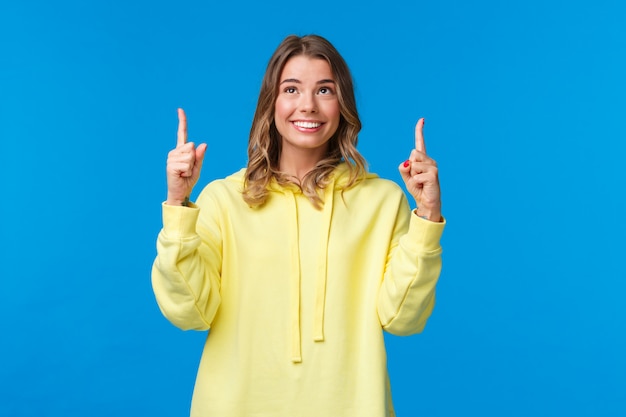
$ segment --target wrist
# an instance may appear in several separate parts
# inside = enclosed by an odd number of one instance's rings
[[[172,198],[168,197],[168,198],[165,203],[165,204],[175,206],[180,206],[189,207],[191,202],[190,201],[189,197],[185,197],[182,199]]]
[[[422,208],[419,207],[414,210],[415,214],[419,217],[426,220],[434,222],[441,222],[442,217],[441,214],[440,210],[429,210]]]

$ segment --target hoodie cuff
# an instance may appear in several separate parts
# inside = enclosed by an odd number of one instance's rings
[[[446,219],[442,216],[441,222],[434,222],[421,218],[412,212],[410,219],[408,235],[409,239],[408,245],[416,250],[434,251],[440,248],[440,240],[446,224]]]
[[[175,206],[162,203],[162,210],[163,230],[168,237],[173,238],[181,238],[195,236],[196,234],[196,224],[200,210],[194,203],[190,203],[189,206]]]

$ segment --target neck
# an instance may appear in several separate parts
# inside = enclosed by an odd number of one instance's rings
[[[317,164],[323,157],[326,149],[310,151],[312,150],[296,150],[283,148],[280,156],[279,165],[280,171],[288,175],[297,178],[300,182],[304,177],[304,176],[314,169]]]

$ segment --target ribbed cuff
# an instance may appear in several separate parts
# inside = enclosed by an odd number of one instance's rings
[[[442,222],[433,222],[422,218],[416,215],[413,211],[410,218],[409,229],[407,235],[409,238],[409,242],[405,242],[416,249],[420,249],[430,251],[440,248],[440,240],[446,224],[446,219],[442,216]]]
[[[162,206],[163,231],[171,238],[178,238],[194,236],[196,235],[196,225],[200,210],[193,202],[188,206],[174,206],[163,203]]]

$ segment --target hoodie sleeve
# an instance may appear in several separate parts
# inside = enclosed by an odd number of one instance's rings
[[[382,327],[388,332],[397,335],[408,335],[421,332],[434,307],[435,297],[435,287],[441,271],[441,252],[440,239],[446,222],[437,223],[422,219],[413,213],[409,213],[406,199],[402,199],[402,205],[399,209],[383,281],[379,290],[377,308]],[[406,225],[408,221],[408,232]]]
[[[176,326],[184,330],[205,330],[209,329],[220,303],[221,241],[218,222],[210,217],[207,212],[214,213],[217,207],[203,207],[202,212],[197,206],[185,207],[169,206],[163,203],[163,227],[157,238],[157,255],[152,268],[152,286],[159,307],[164,316]]]

